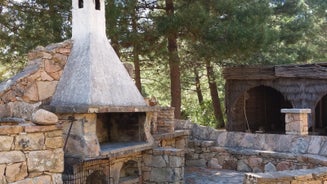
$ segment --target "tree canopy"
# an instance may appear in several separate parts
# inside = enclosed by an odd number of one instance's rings
[[[224,126],[224,93],[223,88],[224,82],[220,73],[221,67],[233,65],[259,65],[293,63],[305,63],[326,62],[327,24],[327,1],[323,0],[205,0],[106,0],[107,35],[112,45],[122,61],[133,63],[135,68],[135,83],[144,96],[155,96],[162,105],[171,105],[179,110],[175,112],[177,118],[188,118],[206,125]],[[57,1],[35,0],[0,0],[0,80],[4,80],[15,73],[24,66],[26,59],[26,53],[39,45],[43,46],[71,38],[71,2],[62,0]]]

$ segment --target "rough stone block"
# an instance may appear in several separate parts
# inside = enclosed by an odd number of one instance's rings
[[[20,133],[24,131],[24,128],[21,126],[0,126],[0,135],[11,135]]]
[[[213,158],[209,160],[208,164],[208,168],[215,169],[222,169],[222,167],[219,163],[217,158]]]
[[[45,71],[48,73],[58,72],[58,71],[62,70],[62,68],[59,63],[57,63],[51,60],[45,60],[44,65],[45,63]]]
[[[158,182],[158,183],[162,182],[160,183],[167,182],[171,182],[174,175],[174,173],[172,169],[166,168],[153,168],[150,174],[150,181]]]
[[[23,152],[19,151],[11,151],[9,152],[0,152],[0,164],[7,164],[20,162],[24,162],[26,158],[25,159],[25,154]]]
[[[179,167],[183,167],[184,165],[184,158],[182,157],[173,156],[169,156],[169,166],[174,168]]]
[[[201,167],[206,167],[206,160],[202,159],[198,159],[200,160],[186,160],[186,166],[190,166]]]
[[[309,140],[307,139],[308,138],[303,137],[299,138],[295,139],[296,140],[292,142],[290,151],[293,153],[307,153],[307,152],[309,145]]]
[[[45,134],[46,138],[47,138],[62,137],[63,133],[62,130],[58,130],[56,131],[46,132]]]
[[[8,105],[4,104],[5,105],[0,105],[0,117],[11,117],[12,115],[12,110]]]
[[[6,103],[11,102],[15,102],[16,100],[16,95],[14,91],[13,90],[9,90],[9,91],[2,95],[1,100],[2,98],[2,101]]]
[[[152,155],[146,154],[144,155],[143,156],[144,165],[146,166],[151,166],[152,160]]]
[[[167,160],[163,157],[165,157],[165,155],[163,156],[154,156],[152,157],[152,161],[151,165],[152,164],[151,166],[156,167],[160,167],[158,168],[165,167],[167,166]]]
[[[2,164],[4,165],[0,165],[0,182],[1,184],[5,184],[6,182],[5,174],[6,164]]]
[[[174,171],[174,175],[172,177],[172,182],[177,182],[183,180],[184,176],[184,168],[174,168],[173,171]]]
[[[40,75],[42,81],[53,81],[54,79],[44,71],[42,71]]]
[[[3,151],[9,151],[11,148],[13,144],[13,141],[14,137],[10,136],[0,136],[0,150]]]
[[[57,148],[62,148],[63,146],[63,138],[61,137],[55,137],[51,138],[46,138],[45,143],[46,148],[48,149],[48,148],[52,149]]]
[[[276,166],[270,162],[264,166],[264,171],[267,172],[273,172],[277,171]]]
[[[54,113],[47,111],[43,109],[40,109],[38,110],[32,114],[32,120],[35,124],[42,125],[52,125],[57,123],[58,122],[58,118]]]
[[[250,172],[253,170],[247,165],[248,164],[243,161],[244,160],[239,160],[237,163],[237,171],[246,172]]]
[[[276,168],[278,171],[290,170],[290,169],[292,165],[290,162],[286,161],[282,161],[282,162],[277,163]]]
[[[100,147],[98,141],[97,143],[97,139],[96,135],[88,135],[83,137],[77,136],[70,136],[68,139],[66,148],[66,153],[76,155],[83,155],[91,157],[98,156],[99,156],[100,152]]]
[[[45,138],[43,133],[31,133],[27,134],[21,134],[16,137],[15,142],[15,150],[42,150],[44,147],[44,142]]]
[[[10,184],[54,184],[56,183],[52,183],[51,180],[51,176],[45,175],[41,176],[32,178],[28,178],[23,180],[21,180]]]
[[[48,98],[53,96],[54,93],[58,83],[57,81],[37,81],[38,92],[39,96],[39,100],[44,100]]]
[[[63,72],[61,69],[60,71],[52,73],[49,73],[49,74],[54,80],[59,81],[60,78]]]
[[[53,174],[51,175],[53,184],[63,184],[62,178],[62,174]]]
[[[53,172],[58,173],[63,172],[64,166],[64,154],[62,149],[57,149],[52,151],[48,150],[42,151],[32,151],[28,153],[28,157],[27,161],[28,169],[29,172]]]
[[[32,85],[25,90],[23,97],[22,97],[25,102],[37,102],[39,100],[39,96],[37,87],[35,83],[32,84]]]
[[[30,120],[32,119],[32,115],[35,111],[41,104],[41,102],[33,104],[31,104],[23,102],[15,102],[7,104],[10,105],[13,110],[13,117],[20,118],[28,120]]]
[[[59,63],[62,67],[62,69],[65,64],[66,64],[67,60],[68,57],[66,55],[60,54],[56,53],[58,54],[54,54],[53,59],[56,63]]]
[[[25,132],[28,133],[42,132],[46,132],[51,131],[60,130],[62,128],[61,125],[53,125],[49,126],[25,126]]]
[[[23,163],[19,163],[9,164],[6,169],[6,178],[8,182],[13,182],[24,179],[28,174],[27,171],[27,167],[26,162],[21,162]]]
[[[185,149],[186,148],[186,144],[187,142],[186,138],[181,138],[183,139],[177,139],[175,143],[176,148],[181,149]]]
[[[250,157],[248,160],[248,164],[251,168],[262,167],[263,163],[263,159],[258,157]]]

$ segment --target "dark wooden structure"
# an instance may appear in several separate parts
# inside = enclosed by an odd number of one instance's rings
[[[228,121],[227,126],[227,130],[232,131],[248,131],[255,132],[260,131],[272,133],[281,133],[285,132],[285,126],[284,115],[280,113],[280,108],[309,108],[313,111],[309,117],[309,129],[312,133],[327,134],[327,63],[319,63],[315,64],[293,65],[260,66],[232,67],[224,68],[223,74],[226,81],[225,89],[227,117]]]

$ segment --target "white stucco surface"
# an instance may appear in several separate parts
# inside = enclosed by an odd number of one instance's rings
[[[144,99],[136,87],[133,80],[129,75],[122,63],[109,43],[105,31],[105,13],[103,9],[99,10],[95,9],[94,1],[84,1],[84,8],[78,8],[78,0],[73,0],[73,34],[72,38],[74,42],[72,50],[62,76],[52,99],[51,105],[56,106],[72,106],[83,105],[96,106],[100,105],[113,106],[146,106]],[[102,8],[104,6],[104,0],[100,0]]]

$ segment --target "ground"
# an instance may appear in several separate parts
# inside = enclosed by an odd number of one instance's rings
[[[228,170],[209,169],[200,167],[185,167],[185,183],[188,184],[238,184],[243,183],[243,181],[244,173]]]

